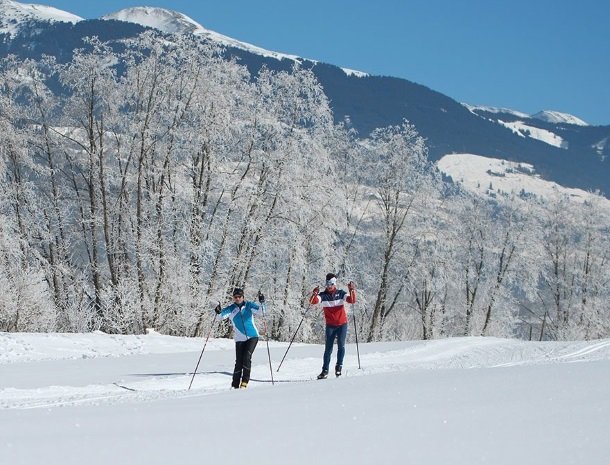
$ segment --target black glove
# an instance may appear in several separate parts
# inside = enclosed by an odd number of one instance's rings
[[[259,291],[258,295],[258,299],[260,303],[264,303],[265,301],[265,296]]]
[[[214,308],[214,310],[216,314],[220,314],[222,310],[220,303]]]

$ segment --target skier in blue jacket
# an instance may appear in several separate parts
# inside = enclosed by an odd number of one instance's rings
[[[232,387],[236,389],[247,387],[250,378],[251,366],[251,359],[259,338],[259,334],[254,322],[253,315],[259,313],[261,308],[256,302],[244,300],[244,291],[239,288],[235,288],[233,292],[233,303],[222,309],[219,303],[215,310],[219,321],[230,317],[234,330],[234,337],[236,348],[236,359],[232,382]],[[259,301],[264,303],[264,296],[259,293]]]

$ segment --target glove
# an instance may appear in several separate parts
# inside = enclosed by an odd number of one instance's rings
[[[319,293],[319,286],[318,286],[314,288],[312,292],[312,296],[317,296]]]
[[[264,303],[265,302],[265,298],[264,294],[263,294],[259,291],[258,295],[258,299],[260,303]]]
[[[355,290],[356,286],[355,288],[355,283],[352,281],[351,280],[348,284],[348,289],[350,292]]]
[[[214,308],[214,310],[216,314],[220,314],[222,310],[220,303]]]

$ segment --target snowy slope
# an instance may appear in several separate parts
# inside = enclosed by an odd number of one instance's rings
[[[117,20],[134,23],[159,30],[166,33],[193,34],[203,36],[222,45],[247,51],[254,54],[279,60],[285,59],[300,62],[304,59],[298,56],[271,51],[232,38],[207,29],[189,17],[181,13],[163,8],[141,7],[124,9],[100,18],[106,20]],[[346,75],[361,77],[368,75],[362,72],[344,68]],[[315,63],[315,60],[307,60]]]
[[[550,131],[532,126],[520,121],[506,122],[498,119],[498,123],[499,123],[508,128],[521,137],[530,137],[556,147],[567,149],[569,144],[556,134]]]
[[[603,155],[604,150],[608,147],[608,142],[610,138],[609,139],[608,137],[601,140],[592,146],[596,151],[599,155]]]
[[[473,105],[465,103],[461,103],[472,113],[478,115],[477,111],[479,111],[494,114],[506,114],[515,116],[518,118],[531,118],[555,124],[561,123],[582,126],[588,126],[589,124],[576,116],[566,113],[556,111],[546,110],[530,115],[522,112],[506,108],[502,108],[490,106],[478,105]]]
[[[278,59],[288,59],[296,61],[301,61],[300,57],[293,55],[289,55],[266,50],[247,43],[241,42],[231,38],[207,29],[189,17],[181,13],[163,8],[143,7],[138,7],[134,8],[127,8],[103,17],[102,19],[107,20],[111,19],[134,23],[159,30],[166,33],[178,33],[182,34],[187,33],[204,36],[220,44],[246,50],[253,53],[267,57],[272,57]]]
[[[21,3],[10,0],[0,0],[0,34],[7,34],[14,35],[18,33],[21,26],[30,21],[68,22],[73,23],[80,22],[82,18],[67,12],[48,6]]]
[[[461,104],[466,107],[472,113],[478,116],[476,112],[478,110],[490,113],[501,113],[513,115],[519,118],[529,118],[528,114],[510,109],[488,106],[476,105],[472,105],[465,103]]]
[[[197,34],[202,34],[207,32],[201,25],[189,17],[181,13],[174,11],[160,8],[148,7],[136,7],[124,9],[119,11],[102,17],[103,20],[115,20],[129,22],[139,24],[143,26],[154,28],[166,33],[173,33],[184,34],[188,33]]]
[[[588,126],[589,124],[577,117],[570,114],[560,112],[556,111],[545,110],[532,115],[530,116],[533,118],[552,123],[562,123],[575,125],[582,126]]]
[[[318,462],[339,464],[412,463],[465,465],[480,464],[606,464],[610,447],[605,440],[610,432],[610,398],[606,392],[610,377],[610,340],[586,342],[528,342],[490,338],[460,338],[432,341],[360,344],[361,370],[354,345],[348,345],[344,378],[321,381],[311,380],[319,370],[323,346],[294,344],[280,372],[274,370],[285,351],[286,344],[270,343],[276,384],[271,385],[267,354],[262,340],[254,354],[252,382],[247,390],[228,390],[234,357],[232,340],[212,340],[208,346],[192,390],[186,390],[203,341],[155,335],[144,336],[0,334],[0,353],[10,354],[0,365],[0,463],[14,465],[181,464],[222,463],[309,464]],[[32,354],[48,353],[46,361],[33,361]],[[97,356],[92,357],[92,346],[99,352]]]
[[[583,202],[592,198],[591,194],[583,190],[567,188],[553,182],[542,179],[535,172],[535,167],[529,164],[512,162],[500,159],[490,158],[473,154],[451,154],[443,156],[437,163],[437,168],[468,190],[483,195],[497,196],[499,192],[518,194],[522,192],[544,198],[549,199],[559,194],[570,196],[573,200]],[[610,200],[603,199],[603,204],[610,208]]]

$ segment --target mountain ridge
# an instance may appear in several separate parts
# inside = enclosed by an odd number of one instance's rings
[[[431,160],[436,161],[450,153],[468,153],[532,164],[543,178],[565,186],[610,193],[607,158],[610,153],[610,126],[587,126],[573,123],[580,118],[562,113],[564,120],[560,122],[547,121],[515,110],[464,104],[426,86],[401,78],[385,76],[374,76],[309,59],[263,49],[208,30],[187,16],[171,10],[149,7],[141,7],[108,14],[103,19],[83,20],[76,22],[41,22],[37,28],[28,21],[23,24],[21,33],[15,36],[5,35],[0,44],[0,57],[11,53],[20,57],[38,59],[44,54],[56,56],[61,61],[69,60],[74,48],[82,47],[82,37],[97,35],[101,40],[115,42],[137,35],[148,27],[132,20],[134,12],[140,14],[144,11],[158,15],[152,25],[159,24],[159,18],[170,19],[159,26],[168,29],[180,27],[202,38],[225,46],[225,56],[236,59],[254,75],[264,66],[274,70],[291,71],[294,64],[311,69],[324,88],[337,122],[346,121],[364,137],[377,127],[400,124],[404,119],[409,120],[427,141]],[[131,19],[127,23],[117,17]],[[543,116],[554,114],[548,110]]]
[[[76,23],[84,19],[67,11],[60,10],[50,6],[22,3],[11,0],[0,0],[0,34],[5,34],[14,35],[19,33],[20,23],[35,21],[63,22]]]

